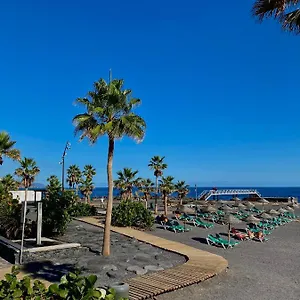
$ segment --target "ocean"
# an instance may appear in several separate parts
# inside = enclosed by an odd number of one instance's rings
[[[298,197],[299,200],[300,198],[300,187],[245,187],[218,187],[219,191],[221,189],[257,189],[263,197]],[[108,192],[108,188],[95,188],[92,194],[92,197],[96,197],[107,196]],[[209,190],[213,187],[197,187],[197,195],[199,196],[203,190]],[[190,192],[187,197],[194,198],[196,197],[196,192],[195,188],[191,187]],[[114,196],[120,195],[117,189],[114,189]],[[227,198],[222,196],[221,198],[225,199]]]

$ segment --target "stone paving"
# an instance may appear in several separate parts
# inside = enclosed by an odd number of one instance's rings
[[[38,257],[39,262],[35,262],[29,263],[26,269],[32,274],[50,281],[58,281],[61,275],[76,268],[80,269],[84,275],[93,273],[98,276],[97,286],[105,286],[117,281],[123,280],[140,275],[166,269],[183,263],[187,260],[183,256],[160,249],[149,244],[146,244],[135,239],[126,237],[117,233],[111,233],[111,256],[104,258],[101,254],[103,234],[103,229],[74,220],[69,226],[64,236],[56,238],[65,242],[73,242],[80,243],[83,248],[79,249],[70,249],[70,252],[64,253],[50,251],[46,252],[39,252]]]

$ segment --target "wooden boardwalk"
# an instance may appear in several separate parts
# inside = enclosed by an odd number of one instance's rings
[[[163,249],[177,253],[186,257],[188,261],[182,265],[161,271],[140,276],[126,280],[130,287],[130,299],[135,300],[149,299],[160,294],[182,288],[192,284],[198,283],[212,277],[225,270],[229,264],[223,257],[204,251],[173,241],[158,237],[145,232],[126,227],[112,227],[112,231],[116,232]],[[92,217],[86,217],[76,219],[99,227],[103,227],[98,218]]]

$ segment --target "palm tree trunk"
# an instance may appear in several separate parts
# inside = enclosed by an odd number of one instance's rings
[[[182,205],[183,199],[180,195],[180,205]]]
[[[164,196],[164,214],[166,217],[168,212],[167,205],[167,196]]]
[[[157,204],[158,198],[158,176],[156,176],[156,188],[155,203],[155,213],[157,216],[158,212],[158,202]]]
[[[113,164],[114,144],[114,139],[110,137],[109,138],[108,154],[107,165],[107,169],[108,191],[108,198],[106,212],[105,224],[104,233],[103,245],[102,254],[104,256],[109,256],[110,254],[110,232],[112,212],[113,198],[113,181],[112,168]]]

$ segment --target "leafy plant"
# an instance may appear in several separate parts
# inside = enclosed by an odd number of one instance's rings
[[[81,192],[84,195],[85,199],[85,203],[90,202],[90,197],[93,191],[94,187],[93,178],[96,174],[96,172],[95,167],[94,169],[92,165],[85,165],[84,168],[84,170],[82,174],[84,175],[84,179],[82,179],[81,184],[79,187],[79,188]]]
[[[20,280],[17,277],[19,271],[17,267],[13,267],[11,273],[5,275],[5,279],[0,281],[0,299],[7,300],[20,300],[24,299],[28,300],[32,299],[39,300],[58,300],[62,299],[71,300],[114,300],[116,299],[116,295],[115,291],[111,289],[107,290],[94,287],[97,280],[97,275],[81,276],[76,272],[62,276],[60,283],[50,285],[48,289],[41,281],[37,280],[33,281],[27,276]]]
[[[147,210],[141,202],[135,202],[131,200],[123,200],[118,206],[113,208],[112,217],[112,225],[117,226],[125,227],[126,226],[133,226],[141,228],[149,228],[153,227],[154,219],[151,212]]]
[[[49,182],[46,193],[47,193],[46,197],[43,201],[43,236],[50,236],[64,233],[68,225],[72,219],[70,212],[71,207],[76,204],[76,196],[73,191],[67,191],[61,192],[61,184],[59,180],[56,176],[52,176],[46,180]]]
[[[71,207],[70,208],[69,212],[72,217],[77,217],[90,216],[94,216],[97,214],[97,210],[95,207],[85,203],[77,202]]]

